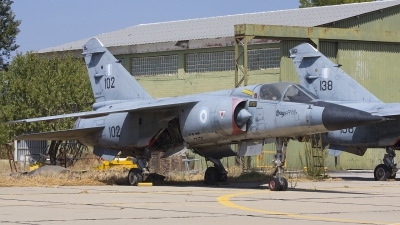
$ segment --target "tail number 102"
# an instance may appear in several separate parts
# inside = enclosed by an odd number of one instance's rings
[[[110,77],[107,77],[104,79],[105,83],[105,89],[108,89],[115,88],[114,82],[115,84],[115,79],[114,77],[108,78]]]
[[[332,90],[333,88],[333,84],[332,80],[327,80],[329,81],[320,81],[320,89],[321,91]]]

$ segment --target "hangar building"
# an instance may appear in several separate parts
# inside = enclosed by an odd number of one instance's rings
[[[234,15],[137,25],[96,36],[122,63],[125,67],[153,97],[169,97],[231,88],[242,85],[283,81],[299,82],[293,65],[289,57],[289,49],[303,42],[310,42],[334,62],[343,65],[342,69],[384,102],[400,102],[398,97],[400,78],[396,72],[400,70],[400,63],[397,62],[400,57],[400,0],[392,0],[331,6],[295,9]],[[362,157],[344,153],[337,157],[328,156],[326,165],[331,168],[336,167],[348,169],[372,169],[381,162],[385,150],[370,150]],[[293,141],[289,143],[287,163],[290,168],[299,168],[303,166],[299,157],[303,154],[304,144]],[[81,56],[81,48],[90,38],[44,49],[37,51],[43,54],[57,52],[71,51]],[[266,144],[264,157],[254,158],[247,163],[252,167],[261,167],[270,165],[276,147]]]

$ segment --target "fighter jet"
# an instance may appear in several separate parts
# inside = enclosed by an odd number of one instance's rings
[[[205,184],[213,184],[227,181],[227,172],[220,161],[222,157],[260,155],[264,143],[277,142],[277,153],[274,162],[276,166],[274,177],[269,183],[271,190],[286,190],[288,185],[286,179],[282,177],[287,141],[307,134],[324,132],[352,127],[382,121],[382,117],[364,111],[322,101],[304,88],[294,83],[285,82],[268,84],[261,84],[206,93],[171,98],[153,99],[98,39],[92,38],[83,47],[83,53],[95,99],[92,111],[13,121],[8,123],[22,123],[57,120],[63,118],[78,117],[72,130],[68,130],[22,135],[16,138],[20,140],[67,140],[76,139],[88,146],[92,146],[95,154],[107,160],[113,159],[117,154],[135,156],[139,169],[129,170],[128,179],[131,185],[136,185],[148,176],[147,162],[153,151],[162,151],[166,157],[189,148],[214,164],[205,171]],[[238,152],[233,151],[231,146],[238,143]]]
[[[384,117],[386,121],[379,123],[360,126],[355,126],[325,133],[322,134],[322,144],[326,147],[329,143],[329,150],[330,154],[337,156],[343,151],[362,156],[366,153],[367,148],[385,148],[387,153],[383,158],[383,163],[376,166],[374,173],[375,180],[385,180],[396,177],[397,168],[394,162],[395,150],[400,150],[400,103],[384,103],[358,83],[340,68],[341,64],[336,64],[331,61],[311,45],[307,43],[304,43],[290,49],[290,56],[293,60],[301,85],[309,91],[323,100],[332,103],[340,104],[352,108],[368,112],[372,115]]]

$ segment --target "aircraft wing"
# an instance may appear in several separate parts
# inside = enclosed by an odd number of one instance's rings
[[[385,104],[380,104],[370,110],[371,115],[386,117],[399,117],[400,115],[400,104],[398,103],[387,103]]]
[[[18,120],[12,121],[7,122],[6,124],[26,123],[44,121],[51,121],[66,118],[72,118],[76,117],[87,118],[91,118],[104,116],[115,113],[131,112],[138,111],[148,111],[155,110],[172,109],[181,106],[193,104],[197,103],[199,101],[189,100],[184,100],[178,101],[175,99],[161,99],[161,100],[141,102],[137,102],[131,103],[125,107],[118,107],[118,103],[114,109],[101,110],[84,112],[51,116]]]
[[[380,110],[376,112],[371,112],[371,115],[385,117],[393,117],[400,116],[400,107],[396,109],[392,108],[394,109],[388,109]]]
[[[16,140],[75,140],[84,137],[101,130],[105,127],[103,126],[99,126],[101,127],[96,127],[79,129],[75,129],[59,131],[55,131],[42,133],[37,133],[27,134],[21,135],[16,138]]]

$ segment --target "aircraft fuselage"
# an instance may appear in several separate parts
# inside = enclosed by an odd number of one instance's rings
[[[94,146],[99,146],[116,150],[141,149],[147,147],[158,134],[158,150],[167,149],[177,145],[183,145],[183,141],[191,148],[238,143],[244,140],[261,140],[278,137],[291,137],[295,138],[306,133],[319,133],[331,130],[330,126],[339,121],[331,121],[324,118],[324,110],[332,105],[320,105],[316,102],[303,103],[290,101],[284,93],[291,89],[296,84],[286,83],[283,89],[281,98],[270,100],[260,98],[260,88],[264,85],[256,85],[236,89],[213,92],[197,95],[155,100],[151,101],[164,101],[179,102],[189,98],[193,100],[198,100],[196,104],[177,107],[172,110],[164,109],[156,111],[146,111],[115,113],[102,117],[78,120],[75,125],[75,129],[79,129],[100,126],[105,128],[96,133],[80,139],[83,144]],[[105,106],[99,110],[131,108],[133,103],[128,102]],[[345,122],[339,126],[346,127],[350,126]],[[141,105],[147,105],[143,101]],[[334,107],[342,107],[335,104]]]

